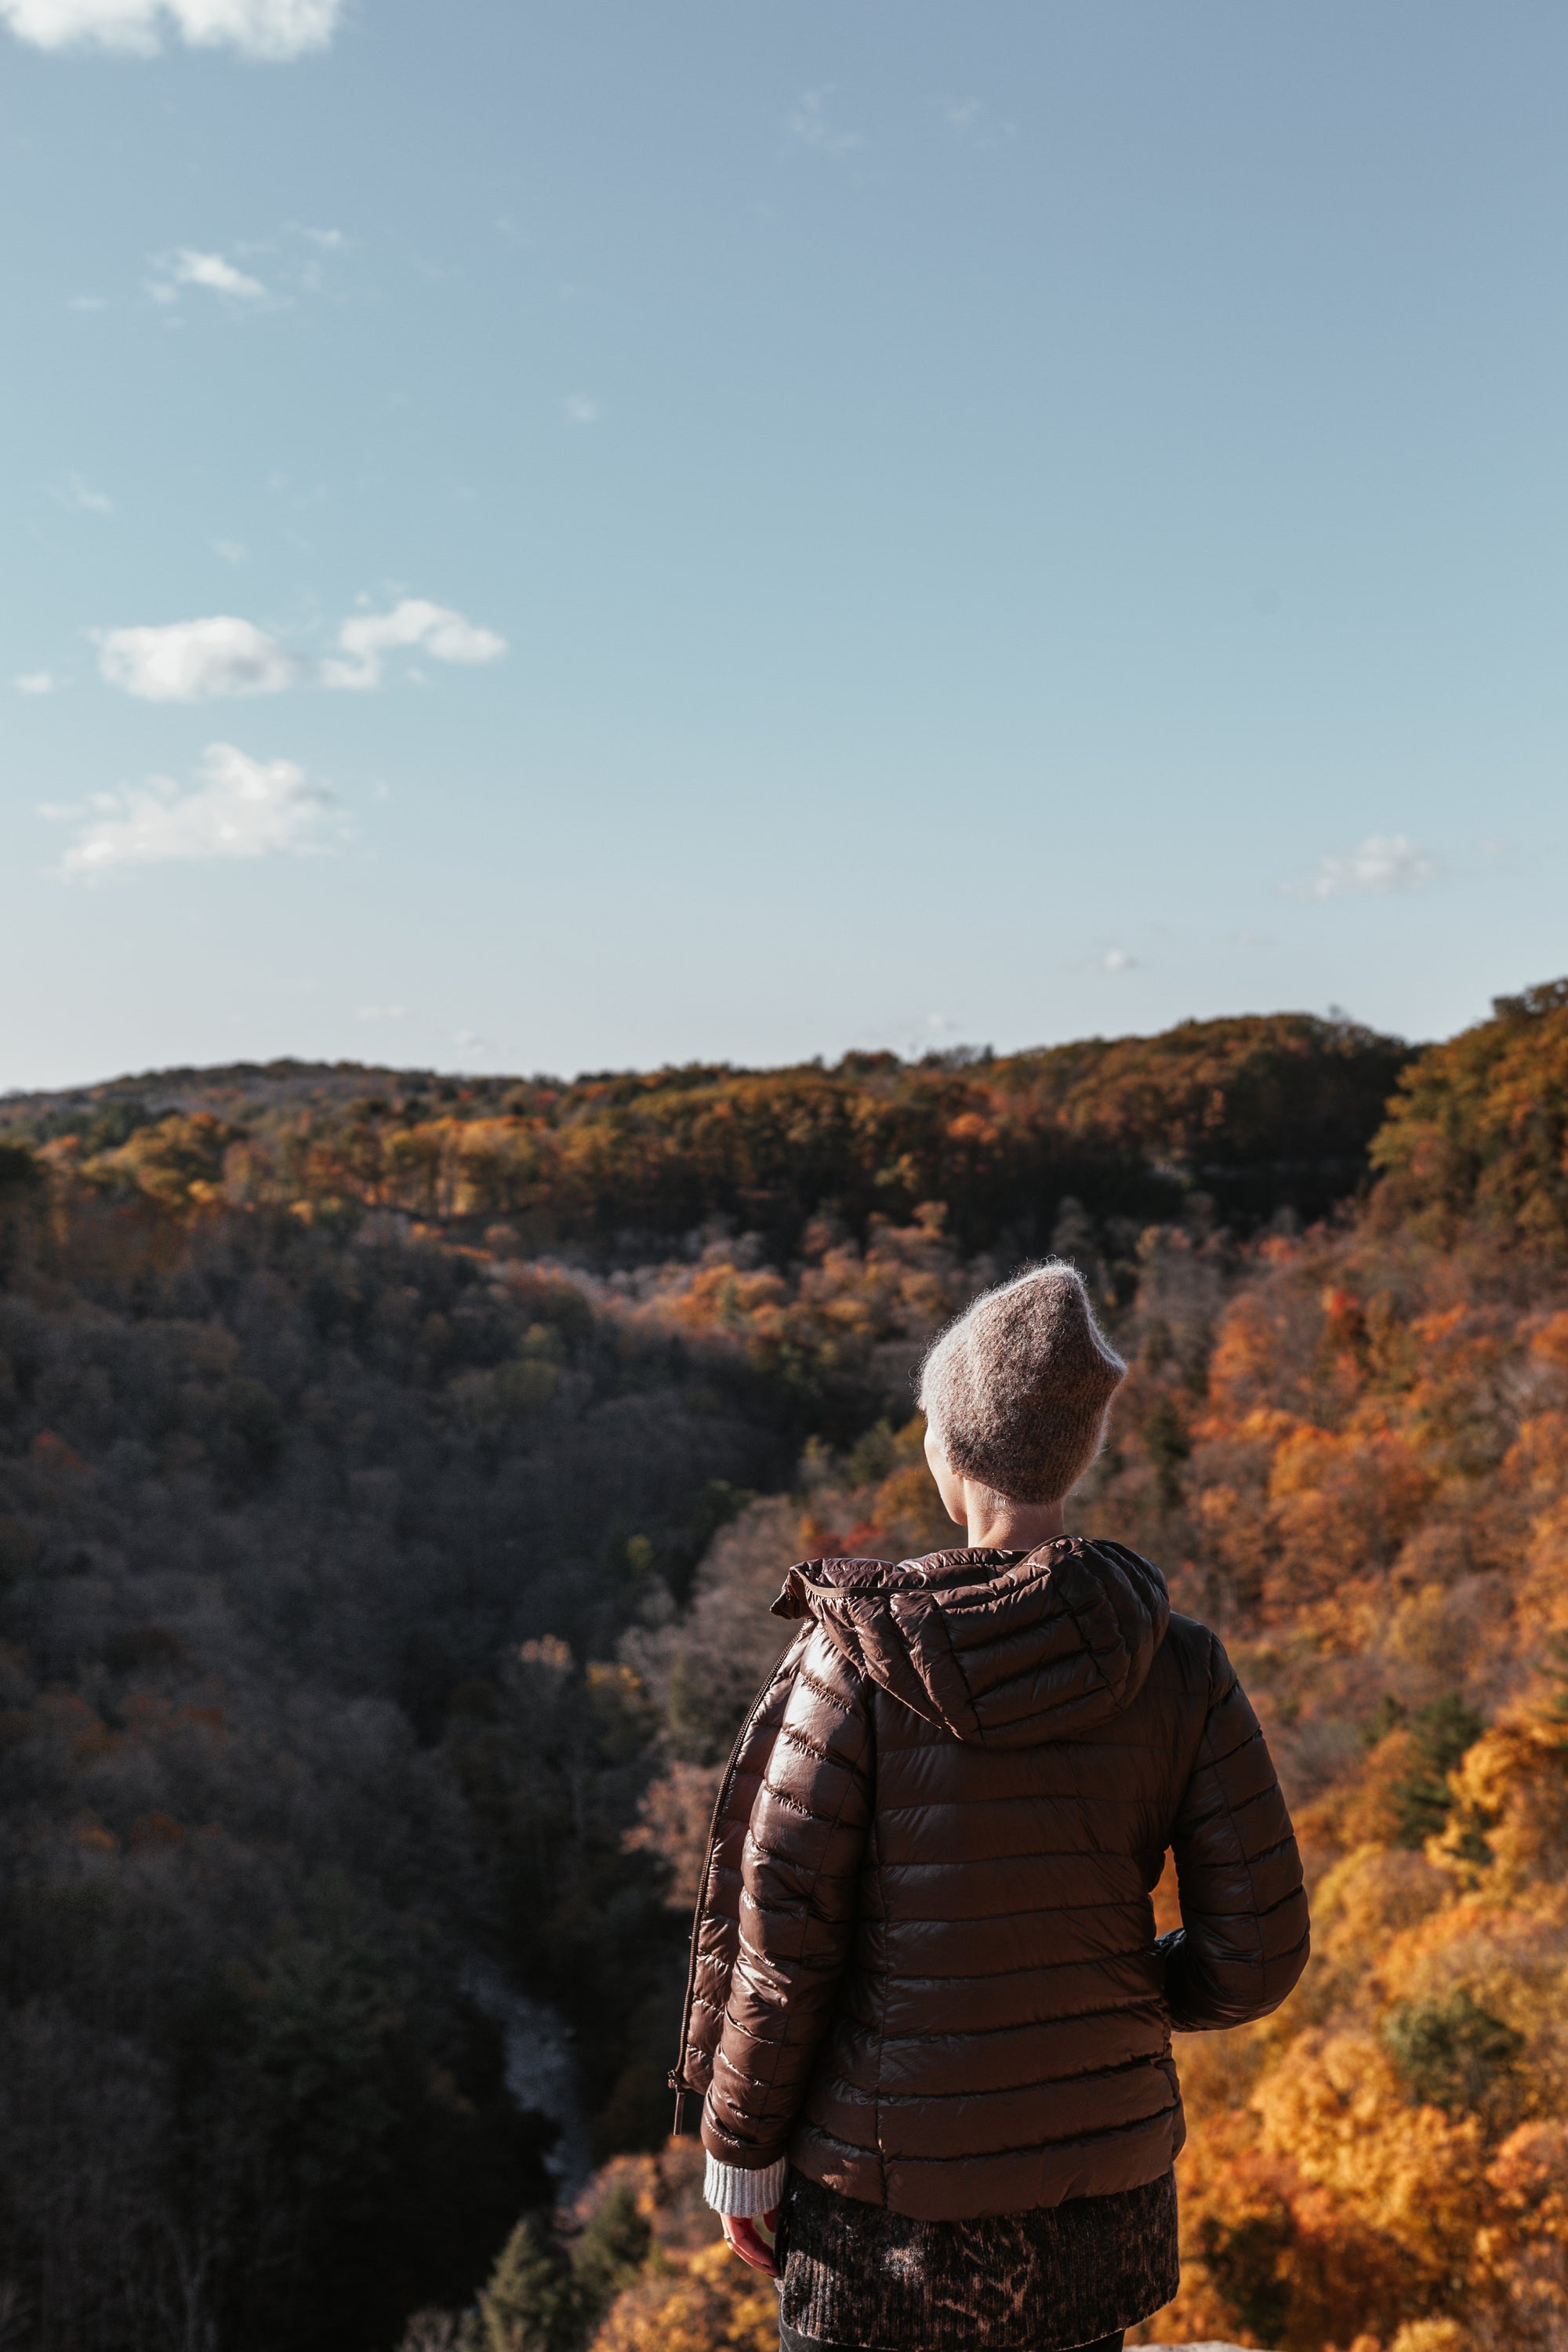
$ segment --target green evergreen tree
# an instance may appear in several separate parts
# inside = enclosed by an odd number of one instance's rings
[[[1495,2121],[1510,2116],[1510,2094],[1518,2062],[1524,2046],[1524,2036],[1478,2005],[1468,1990],[1460,1987],[1443,1998],[1398,2005],[1385,2021],[1382,2036],[1413,2101],[1438,2106],[1455,2119],[1471,2111]]]
[[[580,2340],[588,2341],[616,2296],[637,2277],[648,2250],[651,2235],[649,2224],[638,2209],[635,2194],[628,2183],[621,2182],[610,2189],[584,2228],[573,2251],[572,2270]]]
[[[1418,1851],[1427,1837],[1442,1834],[1454,1803],[1447,1776],[1486,1727],[1484,1718],[1458,1694],[1449,1694],[1429,1703],[1408,1719],[1414,1753],[1411,1769],[1391,1790],[1398,1824],[1400,1844]]]
[[[542,2231],[527,2217],[517,2224],[503,2246],[478,2305],[478,2352],[574,2352],[578,2338],[573,2280]]]

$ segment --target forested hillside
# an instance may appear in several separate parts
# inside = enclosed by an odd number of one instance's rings
[[[476,1238],[489,1221],[507,1220],[526,1254],[567,1244],[633,1259],[719,1215],[756,1234],[770,1257],[788,1258],[811,1218],[826,1209],[862,1238],[871,1216],[905,1220],[922,1202],[943,1202],[948,1228],[964,1247],[1043,1248],[1062,1194],[1091,1194],[1100,1213],[1171,1214],[1195,1181],[1233,1217],[1258,1222],[1286,1206],[1314,1215],[1354,1187],[1407,1048],[1351,1024],[1289,1015],[1184,1024],[1157,1037],[1100,1040],[1003,1058],[964,1049],[910,1065],[885,1052],[768,1073],[700,1067],[557,1080],[448,1079],[392,1071],[289,1065],[161,1073],[65,1096],[0,1102],[0,1132],[24,1135],[85,1188],[182,1202],[394,1209]]]
[[[1135,1370],[1077,1522],[1145,1549],[1229,1642],[1274,1738],[1315,1882],[1318,1956],[1286,2011],[1248,2033],[1179,2045],[1194,2130],[1183,2166],[1184,2285],[1156,2335],[1416,2352],[1561,2343],[1568,2327],[1568,983],[1554,983],[1422,1055],[1346,1025],[1281,1016],[1013,1056],[464,1084],[341,1068],[177,1072],[0,1107],[0,2340],[54,2352],[193,2347],[544,2347],[764,2346],[771,2303],[706,2235],[684,2147],[660,2153],[690,1874],[721,1759],[778,1633],[766,1606],[788,1561],[810,1550],[906,1551],[944,1539],[910,1414],[909,1370],[927,1334],[984,1280],[1049,1246],[1081,1265]],[[573,2016],[600,2178],[571,2225],[547,2229],[546,2136],[505,2097],[497,2035],[466,1990],[482,1960]]]

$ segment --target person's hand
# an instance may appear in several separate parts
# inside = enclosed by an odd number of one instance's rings
[[[759,2219],[771,2232],[776,2230],[780,2209],[775,2207],[758,2216],[721,2216],[724,2239],[730,2247],[743,2262],[772,2277],[778,2277],[778,2266],[772,2248],[760,2233],[757,2225]]]

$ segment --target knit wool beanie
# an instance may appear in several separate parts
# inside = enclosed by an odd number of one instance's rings
[[[1065,1498],[1100,1451],[1107,1408],[1127,1369],[1099,1331],[1082,1277],[1070,1265],[1052,1261],[983,1295],[936,1339],[921,1368],[920,1403],[951,1468],[1016,1503],[1047,1504]]]

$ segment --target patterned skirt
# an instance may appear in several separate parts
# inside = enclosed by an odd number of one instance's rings
[[[1071,2352],[1131,2326],[1172,2301],[1179,2282],[1174,2172],[1134,2189],[970,2221],[922,2221],[839,2195],[791,2170],[780,2220],[781,2322],[805,2341],[843,2352]]]

